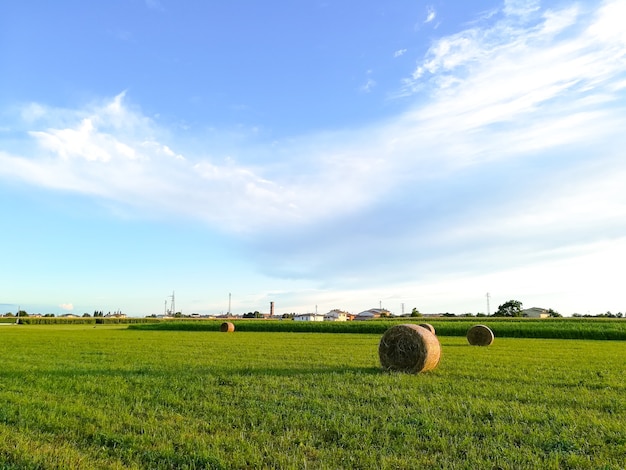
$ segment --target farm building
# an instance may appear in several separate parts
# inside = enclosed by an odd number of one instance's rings
[[[294,321],[324,321],[324,316],[323,314],[313,313],[307,313],[303,314],[299,314],[294,316]]]
[[[333,309],[324,315],[324,321],[347,321],[348,319],[348,313],[337,309]]]
[[[358,313],[354,319],[355,320],[371,320],[377,318],[388,316],[391,316],[391,314],[387,309],[374,308]]]
[[[535,318],[548,318],[550,315],[547,309],[533,307],[531,308],[525,309],[521,311],[521,313],[523,317]]]

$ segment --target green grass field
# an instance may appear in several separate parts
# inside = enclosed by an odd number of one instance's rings
[[[621,469],[626,461],[626,342],[612,341],[497,338],[489,348],[470,347],[463,337],[440,336],[443,355],[438,369],[421,375],[381,372],[377,356],[378,334],[338,334],[271,332],[152,331],[105,325],[1,326],[0,331],[0,469],[97,469],[305,468],[588,469]]]

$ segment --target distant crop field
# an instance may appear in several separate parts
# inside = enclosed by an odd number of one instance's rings
[[[462,317],[450,318],[408,318],[404,317],[385,320],[336,322],[320,322],[281,320],[231,320],[237,331],[278,332],[358,333],[382,334],[390,327],[399,323],[428,323],[432,325],[439,336],[465,336],[470,327],[478,324],[487,325],[497,337],[573,339],[626,340],[626,319],[597,319],[569,318],[547,319],[512,318],[466,318]],[[186,320],[182,321],[159,321],[133,324],[129,328],[148,330],[218,331],[222,322],[218,320]]]
[[[361,468],[462,468],[621,469],[626,461],[626,343],[618,341],[498,338],[490,347],[469,346],[463,337],[441,336],[442,358],[436,370],[418,375],[381,372],[377,352],[380,334],[336,334],[280,332],[157,331],[129,329],[125,326],[87,325],[26,326],[0,328],[0,469],[40,469]]]

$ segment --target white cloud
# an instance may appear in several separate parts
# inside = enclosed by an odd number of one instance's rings
[[[124,92],[110,101],[75,112],[73,124],[66,111],[51,110],[39,105],[28,105],[23,114],[27,123],[48,122],[61,113],[66,127],[30,131],[43,152],[32,158],[1,154],[3,174],[13,174],[36,184],[87,193],[145,209],[185,214],[231,230],[261,230],[279,223],[308,226],[365,208],[385,195],[391,187],[376,183],[387,178],[418,181],[477,165],[530,154],[565,145],[586,144],[615,136],[623,125],[623,113],[614,107],[624,74],[624,34],[617,28],[612,36],[596,34],[615,13],[608,4],[588,20],[575,7],[560,12],[544,12],[537,23],[523,28],[508,17],[484,30],[473,28],[436,41],[415,73],[412,85],[425,82],[434,95],[431,101],[386,124],[325,137],[317,135],[280,143],[271,148],[273,164],[253,166],[238,163],[236,159],[216,159],[184,154],[161,140],[166,135],[154,122],[126,104]],[[370,78],[363,91],[370,91],[374,83]],[[557,25],[552,18],[562,18]],[[552,40],[557,33],[562,39]]]
[[[401,49],[394,52],[394,58],[397,58],[403,56],[407,51],[407,49],[405,48],[403,49]]]
[[[428,6],[427,9],[426,18],[424,21],[424,23],[430,23],[435,20],[436,16],[436,12],[433,6]]]
[[[360,282],[347,286],[343,283],[329,282],[316,289],[305,288],[282,292],[277,292],[264,296],[256,304],[263,304],[273,300],[281,307],[286,304],[291,306],[292,311],[311,311],[313,305],[319,305],[321,312],[338,307],[355,313],[378,305],[380,301],[395,314],[400,314],[403,303],[407,312],[415,307],[424,313],[456,312],[487,313],[486,292],[490,293],[490,313],[494,312],[498,305],[510,299],[520,299],[526,307],[553,308],[565,315],[624,311],[620,276],[614,275],[615,260],[626,258],[626,237],[612,240],[602,240],[565,247],[535,254],[532,260],[515,264],[501,261],[508,261],[505,250],[493,255],[501,260],[482,271],[468,271],[440,270],[442,262],[452,261],[453,266],[455,260],[437,259],[430,263],[419,263],[419,272],[412,274],[407,259],[402,267],[403,276],[396,279],[390,284],[378,282],[367,284]],[[372,275],[376,265],[370,265],[367,275]]]
[[[30,103],[29,105],[25,106],[21,109],[21,118],[27,123],[32,123],[43,117],[47,112],[45,107],[37,103]]]
[[[42,148],[60,156],[64,160],[72,158],[83,158],[90,161],[98,161],[107,162],[116,157],[134,160],[139,157],[133,148],[119,141],[114,137],[105,133],[98,133],[95,129],[91,119],[85,118],[76,129],[52,129],[45,131],[34,131],[30,134],[37,139]]]
[[[376,81],[371,78],[369,78],[365,81],[367,82],[361,87],[361,91],[367,93],[371,92],[376,85]]]
[[[269,178],[263,175],[271,170],[238,164],[235,159],[222,159],[218,161],[198,156],[187,158],[156,137],[161,131],[154,122],[124,104],[124,97],[122,93],[109,102],[75,112],[73,125],[65,128],[48,128],[27,133],[38,143],[40,151],[29,157],[0,152],[0,174],[9,175],[37,185],[89,194],[165,216],[172,213],[200,219],[232,231],[256,231],[280,221],[301,224],[329,215],[329,207],[334,207],[330,214],[350,205],[349,201],[363,198],[351,196],[352,186],[343,184],[327,189],[321,197],[316,191],[300,191],[308,179],[308,175],[294,176],[290,174]],[[343,165],[338,157],[321,164],[311,161],[312,165],[325,173]],[[42,108],[37,115],[42,122],[50,122],[59,111]],[[353,168],[343,168],[332,179],[340,178]],[[284,151],[300,153],[307,150],[290,148]],[[64,115],[63,122],[72,121]],[[314,158],[304,154],[305,159]]]
[[[71,303],[63,303],[59,305],[60,308],[64,310],[72,311],[74,308],[73,304]]]
[[[540,0],[505,0],[503,9],[505,14],[513,16],[525,17],[539,10],[540,8]]]

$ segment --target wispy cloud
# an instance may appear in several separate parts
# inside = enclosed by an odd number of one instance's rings
[[[375,80],[374,80],[370,77],[368,77],[364,85],[362,85],[360,89],[361,91],[366,93],[370,93],[376,85],[377,84]]]
[[[430,23],[435,20],[436,16],[436,12],[433,6],[428,6],[427,9],[426,13],[426,17],[424,21],[424,23]]]
[[[503,9],[504,13],[508,16],[516,16],[525,17],[540,10],[540,0],[505,0]]]
[[[407,49],[405,48],[403,49],[401,49],[394,52],[393,56],[396,58],[403,56],[407,51]]]

